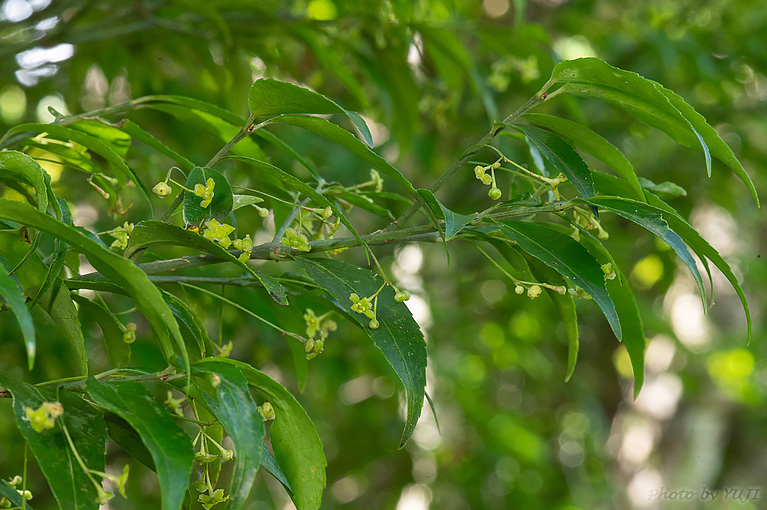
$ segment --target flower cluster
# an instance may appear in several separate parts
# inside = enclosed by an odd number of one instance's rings
[[[33,498],[32,493],[28,490],[24,490],[16,488],[22,483],[22,477],[17,475],[8,481],[8,482],[17,492],[23,500],[28,501]],[[5,497],[1,497],[0,500],[0,508],[10,508],[13,506],[11,501]]]
[[[178,416],[183,416],[183,409],[181,406],[186,400],[186,396],[176,399],[174,399],[171,391],[167,391],[167,397],[164,403],[172,411]]]
[[[338,328],[335,321],[329,318],[333,312],[328,312],[318,317],[312,309],[306,309],[306,313],[303,315],[306,325],[306,330],[307,340],[304,346],[307,356],[307,360],[310,360],[323,352],[325,343],[330,331],[334,331]],[[319,334],[319,338],[315,337]]]
[[[239,260],[244,263],[249,260],[252,252],[253,244],[252,240],[249,234],[245,238],[241,239],[237,239],[233,241],[234,248],[240,250],[242,253],[238,257]]]
[[[609,236],[608,232],[603,229],[599,221],[590,210],[586,211],[579,208],[575,208],[574,211],[575,220],[576,224],[588,231],[597,230],[597,237],[601,240],[607,240]]]
[[[215,219],[210,219],[205,224],[206,228],[203,233],[203,237],[209,240],[217,243],[225,249],[229,248],[233,244],[229,236],[235,230],[233,226],[225,223],[220,223]]]
[[[197,501],[200,502],[205,510],[210,510],[214,506],[219,503],[224,502],[228,500],[230,496],[228,495],[224,496],[224,489],[218,489],[212,490],[212,489],[208,491],[208,494],[200,494]]]
[[[502,195],[501,191],[497,186],[494,171],[501,166],[501,159],[489,165],[484,166],[478,165],[474,167],[474,173],[476,178],[486,185],[490,185],[491,189],[489,190],[488,195],[491,199],[496,200],[500,199]],[[490,170],[490,175],[486,174]]]
[[[516,294],[520,295],[526,292],[528,297],[531,299],[535,299],[541,295],[543,288],[547,288],[561,295],[567,294],[567,287],[563,286],[557,286],[545,283],[539,283],[516,281],[514,290]]]
[[[204,186],[199,183],[194,185],[194,195],[203,199],[200,204],[200,207],[207,208],[211,203],[215,193],[214,194],[215,183],[213,179],[209,177],[206,182]]]
[[[62,415],[64,411],[62,404],[58,402],[43,402],[38,409],[35,410],[28,406],[25,407],[25,415],[31,426],[36,432],[41,433],[46,429],[50,429],[54,427],[56,418]]]
[[[308,239],[305,235],[301,233],[299,227],[295,227],[286,229],[285,234],[280,241],[282,245],[304,252],[308,252],[312,250]]]

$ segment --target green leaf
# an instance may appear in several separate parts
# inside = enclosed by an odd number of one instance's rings
[[[170,158],[176,162],[183,171],[190,171],[196,166],[192,161],[179,154],[139,126],[139,125],[129,119],[126,119],[122,122],[121,129],[135,139],[154,149],[160,153]]]
[[[467,225],[478,217],[474,215],[465,215],[454,212],[446,207],[438,200],[430,190],[422,189],[417,190],[426,200],[436,217],[445,219],[445,241],[449,240],[455,237]],[[434,204],[439,208],[435,211]]]
[[[262,447],[262,451],[261,466],[276,479],[279,481],[292,497],[292,490],[286,476],[277,462],[274,456],[264,444]]]
[[[709,259],[722,273],[734,288],[742,304],[747,322],[747,341],[750,342],[752,330],[752,320],[747,299],[743,290],[737,278],[729,265],[715,249],[682,217],[672,209],[657,198],[658,204],[639,204],[627,199],[618,197],[594,197],[595,205],[612,211],[625,217],[631,215],[636,216],[641,214],[653,217],[660,217],[670,229],[684,241],[698,256],[703,261]]]
[[[131,382],[117,382],[103,383],[90,376],[86,384],[87,392],[97,405],[119,416],[129,423],[138,433],[151,455],[157,471],[161,492],[163,510],[180,510],[188,486],[194,460],[193,449],[190,439],[174,421],[167,409],[160,405],[142,384]]]
[[[63,420],[80,457],[89,469],[104,472],[104,455],[107,436],[104,423],[99,413],[81,399],[67,392],[62,392],[57,399],[64,406],[64,413],[57,418],[54,428],[44,429],[41,433],[33,429],[26,415],[26,407],[36,410],[46,401],[56,401],[56,397],[52,395],[45,395],[32,386],[22,382],[13,381],[0,372],[0,383],[12,393],[16,424],[30,447],[42,471],[61,510],[96,510],[98,506],[96,500],[97,495],[94,487],[79,465],[65,437],[59,420]]]
[[[563,118],[545,114],[529,113],[524,115],[524,118],[542,126],[553,130],[565,136],[587,153],[600,160],[617,174],[628,182],[634,192],[634,197],[644,202],[644,194],[632,165],[621,151],[601,136],[584,126]]]
[[[248,102],[252,116],[278,115],[299,113],[304,114],[329,114],[338,113],[346,115],[359,131],[368,146],[373,146],[373,141],[369,130],[363,119],[357,113],[349,112],[328,98],[307,88],[271,79],[259,79],[250,88]]]
[[[150,452],[142,441],[140,436],[130,424],[118,415],[108,412],[104,412],[103,417],[107,427],[109,437],[116,443],[129,455],[143,464],[150,469],[156,472],[156,468]]]
[[[292,498],[298,510],[316,510],[320,508],[323,488],[326,484],[325,468],[327,464],[320,439],[312,422],[303,408],[288,390],[265,374],[245,363],[221,357],[220,362],[230,364],[240,369],[250,385],[260,392],[274,407],[276,416],[269,429],[269,434],[276,459],[284,472],[292,492]]]
[[[34,159],[23,153],[16,151],[5,150],[0,152],[0,179],[10,179],[27,183],[32,186],[35,191],[35,198],[37,209],[42,212],[46,212],[50,198],[54,200],[56,198],[49,197],[48,190],[50,183],[50,177],[40,165]]]
[[[615,307],[608,293],[605,283],[604,275],[601,266],[585,248],[568,236],[539,223],[512,221],[498,223],[502,231],[524,251],[568,278],[580,287],[592,297],[607,319],[616,337],[622,340],[622,329]]]
[[[21,330],[26,349],[28,368],[30,371],[34,368],[34,364],[36,356],[36,339],[34,322],[25,301],[24,295],[18,284],[9,274],[8,270],[3,262],[2,258],[0,258],[0,295],[15,316]]]
[[[233,197],[233,211],[243,207],[260,203],[264,201],[262,198],[256,196],[248,195],[239,195],[235,194]]]
[[[229,510],[237,510],[243,507],[253,485],[256,473],[259,467],[264,443],[265,431],[264,422],[251,395],[246,378],[236,366],[209,358],[197,362],[192,368],[193,373],[216,374],[221,382],[215,387],[216,401],[203,392],[203,397],[211,411],[225,428],[233,443],[236,455],[231,484]]]
[[[694,260],[681,237],[670,228],[660,211],[646,204],[635,205],[636,201],[617,197],[593,197],[597,200],[593,203],[591,199],[585,202],[591,205],[602,207],[631,221],[643,227],[663,240],[672,248],[687,266],[696,282],[700,292],[704,310],[707,310],[707,304],[706,293],[700,273]]]
[[[130,361],[131,351],[129,345],[124,342],[123,337],[124,327],[117,317],[107,307],[103,300],[95,301],[74,293],[70,296],[78,305],[81,313],[85,312],[91,315],[95,319],[101,330],[106,353],[111,365],[117,367],[125,366]]]
[[[160,289],[164,299],[178,321],[186,327],[196,342],[196,347],[200,357],[204,355],[206,347],[212,344],[204,325],[198,315],[184,301],[167,291]]]
[[[293,125],[313,132],[345,148],[354,154],[371,164],[378,169],[408,192],[408,194],[421,204],[430,216],[431,212],[413,186],[402,173],[380,156],[356,138],[348,131],[322,118],[307,116],[283,115],[272,119],[272,121]]]
[[[150,198],[149,191],[132,168],[128,166],[123,157],[118,154],[110,145],[95,137],[73,128],[54,124],[47,124],[29,123],[15,126],[8,131],[5,136],[20,132],[29,132],[46,133],[48,137],[66,141],[70,140],[84,146],[107,160],[114,169],[118,171],[119,177],[132,181],[140,190],[149,204],[153,215],[154,211],[153,203]]]
[[[533,126],[521,125],[514,125],[513,128],[523,133],[535,146],[556,171],[564,174],[582,197],[587,198],[594,195],[594,186],[591,172],[581,158],[570,145],[557,136],[550,132]]]
[[[204,237],[196,232],[157,220],[151,220],[136,224],[130,236],[130,244],[124,255],[128,258],[134,258],[137,253],[155,244],[184,246],[198,249],[233,263],[256,277],[264,286],[274,301],[281,305],[285,305],[288,303],[284,288],[276,279],[260,272],[249,265],[241,261],[231,253],[218,244]]]
[[[705,119],[680,97],[656,82],[647,79],[635,73],[618,69],[596,58],[581,58],[562,62],[555,67],[546,88],[556,83],[566,84],[559,90],[576,95],[599,99],[621,107],[642,122],[665,132],[679,143],[688,147],[702,146],[705,155],[707,171],[710,176],[710,153],[727,165],[746,185],[758,206],[759,201],[755,186],[732,151]]]
[[[184,192],[183,205],[183,222],[188,226],[192,225],[201,228],[202,224],[211,219],[222,220],[230,215],[233,209],[233,192],[227,179],[220,173],[210,168],[204,167],[195,167],[188,175],[185,187],[194,191],[196,185],[207,186],[208,179],[212,179],[214,184],[212,201],[205,207],[201,206],[204,198],[189,192]]]
[[[665,200],[687,196],[687,193],[685,189],[675,183],[668,181],[658,184],[655,183],[647,179],[639,177],[639,181],[643,189],[647,190],[658,196],[660,198]]]
[[[185,360],[189,358],[173,314],[165,303],[158,289],[148,279],[145,273],[128,260],[114,253],[74,228],[68,226],[47,215],[41,213],[30,206],[21,202],[0,198],[0,218],[4,218],[33,227],[55,236],[85,254],[90,262],[101,274],[122,286],[134,300],[139,311],[144,314],[158,337],[165,352],[166,357],[170,358],[173,354],[170,338],[174,340]]]
[[[10,501],[13,506],[17,507],[21,507],[22,503],[22,498],[16,488],[5,480],[0,478],[0,497],[6,498]],[[26,501],[26,510],[33,510],[31,505]],[[19,490],[22,489],[20,485]]]
[[[131,145],[131,137],[116,126],[112,125],[101,119],[80,119],[69,125],[73,128],[90,135],[106,143],[119,155],[124,159],[126,158]]]
[[[335,190],[329,193],[330,196],[339,199],[359,208],[367,211],[389,220],[394,220],[395,218],[391,211],[377,204],[370,198],[361,194],[345,190]]]
[[[394,302],[394,291],[389,285],[382,289],[378,295],[377,318],[380,324],[379,328],[371,329],[368,324],[369,320],[364,316],[351,311],[350,295],[355,292],[361,297],[372,296],[385,283],[380,276],[368,270],[344,262],[331,259],[313,259],[302,257],[296,259],[310,277],[335,298],[343,309],[353,317],[371,338],[393,368],[404,386],[407,399],[407,416],[400,447],[404,446],[412,434],[423,407],[427,360],[426,348],[421,331],[405,304]]]

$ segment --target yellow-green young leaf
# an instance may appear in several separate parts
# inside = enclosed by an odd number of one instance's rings
[[[13,133],[28,132],[46,133],[47,137],[59,140],[76,142],[106,159],[117,172],[117,177],[123,182],[127,179],[133,182],[143,194],[154,214],[153,204],[150,198],[149,191],[132,168],[128,166],[123,157],[119,154],[107,143],[82,131],[68,127],[54,124],[27,123],[15,126],[6,133],[5,138]]]
[[[35,200],[37,209],[42,212],[47,210],[49,199],[56,199],[52,197],[49,197],[48,190],[50,183],[50,177],[40,165],[31,157],[23,153],[16,151],[0,151],[0,181],[9,180],[19,182],[23,182],[32,186],[35,191]]]
[[[727,165],[746,185],[758,206],[759,201],[755,186],[730,148],[706,120],[679,96],[656,82],[647,79],[636,73],[618,69],[596,58],[581,58],[562,62],[555,67],[551,78],[544,89],[558,83],[563,83],[562,91],[575,95],[599,99],[623,108],[642,122],[665,132],[679,143],[688,147],[702,146],[705,155],[707,172],[711,173],[710,153]]]
[[[28,365],[30,371],[34,368],[34,364],[36,355],[36,339],[34,323],[31,315],[27,307],[23,293],[18,284],[8,273],[9,269],[5,267],[0,257],[0,296],[5,302],[15,316],[22,333],[26,349]]]
[[[233,192],[227,179],[220,173],[210,168],[204,167],[195,167],[188,175],[185,187],[194,191],[196,186],[208,187],[208,180],[212,179],[214,186],[212,190],[213,194],[210,200],[189,192],[184,192],[183,205],[183,218],[186,225],[201,228],[204,223],[210,219],[221,220],[229,216],[233,209]]]
[[[330,114],[337,113],[346,115],[359,131],[368,146],[372,147],[373,141],[369,130],[364,120],[357,114],[346,110],[328,98],[307,88],[271,79],[259,79],[250,88],[248,102],[251,114],[256,117],[261,116],[291,114]]]
[[[276,416],[269,429],[269,435],[276,459],[283,471],[292,491],[292,498],[298,510],[316,510],[320,508],[323,490],[326,484],[325,468],[327,464],[320,439],[314,425],[303,408],[287,389],[262,372],[245,363],[226,358],[222,358],[216,361],[229,364],[240,369],[250,385],[265,397],[273,406]]]
[[[250,393],[247,379],[237,367],[211,358],[207,358],[198,362],[192,366],[192,374],[215,374],[220,381],[215,387],[215,399],[200,389],[202,395],[210,410],[223,426],[231,439],[235,450],[235,456],[231,482],[229,510],[239,510],[244,506],[253,484],[261,461],[265,434],[264,422]]]
[[[90,376],[86,384],[87,393],[97,405],[121,417],[133,427],[152,456],[160,484],[162,501],[162,510],[180,510],[187,489],[194,461],[194,456],[191,440],[175,422],[166,408],[159,404],[144,386],[135,382],[117,382],[103,383]]]
[[[65,424],[80,457],[89,469],[103,472],[105,463],[104,455],[107,436],[106,427],[99,412],[80,398],[68,392],[60,392],[58,397],[51,392],[42,392],[30,385],[12,380],[0,373],[0,384],[10,391],[13,396],[13,406],[16,424],[30,448],[42,471],[61,510],[98,510],[95,488],[79,465],[67,441],[60,424],[62,420]],[[46,428],[39,432],[32,427],[26,411],[27,406],[33,411],[40,408],[43,402],[59,401],[63,407],[63,413],[55,419],[53,428]]]
[[[616,337],[621,341],[622,337],[621,324],[613,303],[606,288],[604,276],[601,266],[585,248],[568,236],[540,223],[514,221],[498,222],[503,233],[526,253],[536,258],[572,281],[590,295],[606,317]]]
[[[316,259],[301,257],[296,259],[313,280],[332,296],[349,315],[354,318],[370,337],[391,365],[404,386],[407,399],[407,416],[400,447],[404,446],[414,431],[423,406],[427,364],[426,347],[421,331],[405,304],[395,302],[393,289],[388,285],[378,293],[377,318],[380,327],[373,328],[369,326],[370,319],[351,310],[352,302],[349,297],[354,293],[361,297],[371,296],[379,290],[384,283],[383,278],[369,270],[340,261],[331,259]]]
[[[135,225],[130,237],[130,244],[124,256],[131,258],[137,253],[155,244],[184,246],[199,249],[233,263],[250,273],[262,283],[274,301],[282,305],[288,304],[287,296],[283,287],[276,279],[259,271],[240,260],[231,253],[218,244],[193,231],[160,221],[150,220]]]
[[[529,113],[524,115],[524,118],[540,125],[558,132],[569,139],[584,151],[598,159],[613,170],[617,174],[628,182],[634,192],[632,197],[644,201],[644,194],[632,165],[621,151],[608,141],[596,133],[584,126],[563,118],[545,114]]]
[[[111,251],[74,228],[64,224],[24,203],[0,198],[0,217],[33,227],[59,238],[85,255],[91,263],[101,274],[122,286],[134,300],[138,309],[148,320],[160,341],[167,358],[171,358],[174,354],[171,338],[175,343],[185,360],[188,361],[188,355],[177,324],[172,313],[164,301],[159,291],[148,279],[147,275],[131,262]]]

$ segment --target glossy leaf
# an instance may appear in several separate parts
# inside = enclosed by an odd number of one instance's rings
[[[539,223],[510,221],[499,223],[502,231],[523,250],[530,255],[538,259],[572,281],[590,295],[606,317],[616,337],[622,339],[621,325],[614,304],[610,298],[605,283],[604,274],[599,263],[588,252],[585,248],[568,236]]]
[[[239,368],[250,384],[274,406],[276,416],[269,429],[269,434],[275,457],[283,471],[292,491],[292,498],[298,510],[316,510],[320,508],[323,490],[326,484],[325,468],[327,464],[320,439],[314,425],[303,408],[287,389],[262,372],[245,363],[222,357],[219,361]]]
[[[91,376],[86,383],[87,392],[97,405],[119,416],[130,424],[138,433],[151,455],[155,465],[161,489],[162,510],[180,510],[188,486],[194,460],[192,445],[190,439],[174,421],[167,409],[160,405],[142,384],[134,382],[117,382],[101,383]]]
[[[125,159],[131,146],[131,137],[116,126],[112,125],[101,119],[80,119],[69,125],[73,128],[88,134],[106,143],[120,156]]]
[[[291,114],[301,113],[306,114],[329,114],[338,113],[346,115],[359,131],[368,146],[373,146],[372,136],[366,124],[360,116],[353,112],[349,112],[328,98],[307,88],[273,79],[259,79],[250,88],[248,100],[251,115],[256,116]]]
[[[170,310],[163,300],[159,291],[148,279],[146,274],[131,262],[109,250],[74,228],[68,226],[38,211],[24,203],[0,198],[0,218],[4,218],[34,227],[57,237],[85,254],[90,262],[101,274],[122,286],[134,300],[139,311],[145,315],[159,339],[167,357],[173,356],[172,338],[186,361],[188,356],[177,325]]]
[[[594,186],[591,172],[581,158],[570,145],[557,136],[550,132],[533,126],[521,125],[514,125],[514,129],[522,132],[535,146],[556,171],[564,174],[579,193],[581,197],[587,198],[594,195]]]
[[[5,150],[0,152],[0,180],[9,179],[29,184],[35,191],[36,208],[40,211],[44,213],[47,209],[49,201],[48,186],[50,182],[50,177],[43,169],[38,162],[26,154],[16,151]]]
[[[151,470],[156,472],[156,468],[150,452],[142,441],[140,435],[129,423],[119,416],[110,412],[104,412],[103,417],[106,424],[109,437],[129,455],[143,464]]]
[[[22,499],[21,495],[14,486],[9,483],[4,479],[0,479],[0,498],[5,498],[9,500],[14,507],[21,507],[22,503]],[[27,501],[25,504],[26,510],[33,510],[32,506]],[[18,490],[22,490],[22,486],[19,486]]]
[[[29,132],[46,133],[48,137],[54,138],[66,141],[70,140],[83,146],[106,159],[117,172],[120,177],[131,181],[138,187],[154,212],[153,205],[150,199],[149,191],[134,171],[117,152],[105,142],[84,132],[65,126],[50,124],[27,123],[15,126],[8,131],[5,135],[22,132]]]
[[[394,290],[387,285],[378,295],[377,319],[381,325],[374,329],[369,327],[369,318],[351,311],[352,302],[349,297],[353,292],[362,297],[371,296],[385,283],[380,276],[368,270],[341,261],[330,259],[315,259],[303,257],[296,259],[313,280],[326,290],[359,324],[371,338],[393,368],[404,386],[407,399],[407,416],[400,447],[404,446],[414,431],[423,406],[426,368],[427,363],[426,348],[421,331],[405,304],[394,302]]]
[[[43,296],[59,277],[64,267],[65,259],[68,249],[68,245],[59,239],[55,238],[54,243],[54,247],[50,262],[48,264],[48,270],[44,281],[32,299],[30,304],[30,308],[34,306]],[[63,223],[72,226],[72,221],[71,212],[68,204],[65,200],[54,197],[58,204],[58,209]],[[53,196],[52,189],[48,195]]]
[[[633,198],[644,201],[644,195],[638,179],[632,165],[621,151],[601,136],[584,126],[563,118],[545,114],[527,113],[524,118],[542,126],[553,130],[568,138],[585,152],[600,160],[622,178],[628,182],[634,192]]]
[[[22,334],[26,350],[28,367],[30,371],[34,368],[34,364],[36,356],[36,338],[34,322],[30,312],[26,304],[24,295],[17,282],[9,275],[9,271],[0,258],[0,296],[11,310],[17,321]]]
[[[136,224],[131,234],[129,246],[124,256],[131,258],[148,247],[156,244],[184,246],[201,250],[233,263],[251,274],[261,282],[270,294],[273,300],[279,304],[284,305],[288,303],[284,288],[276,279],[261,272],[241,261],[231,253],[218,244],[204,237],[199,233],[164,222],[155,220],[151,220]]]
[[[189,192],[184,192],[183,205],[183,221],[188,226],[195,226],[199,228],[207,221],[211,219],[222,220],[230,215],[233,209],[233,192],[227,179],[217,171],[206,167],[195,167],[188,175],[185,187],[190,190],[194,190],[196,185],[207,186],[208,179],[212,179],[214,184],[212,200],[205,207],[201,205],[205,199]]]
[[[277,462],[274,456],[264,444],[262,448],[261,466],[276,479],[279,481],[292,497],[292,490],[289,482],[286,476]]]
[[[688,147],[702,146],[705,155],[707,171],[710,176],[710,153],[728,166],[746,185],[758,205],[759,203],[757,192],[750,178],[732,151],[705,119],[680,97],[656,82],[647,79],[633,72],[621,70],[595,58],[582,58],[559,63],[554,69],[548,86],[558,83],[564,83],[562,91],[575,95],[599,99],[623,108],[642,122],[665,132],[679,143]]]
[[[594,197],[596,204],[623,216],[636,215],[641,213],[631,211],[644,211],[647,215],[661,217],[671,230],[683,240],[698,256],[703,261],[708,258],[722,273],[734,288],[742,304],[747,322],[747,341],[750,342],[752,330],[752,320],[748,302],[742,287],[730,266],[716,250],[683,218],[670,208],[658,207],[665,204],[658,200],[659,204],[646,204],[638,205],[632,201],[618,197]]]
[[[16,424],[27,442],[49,484],[61,510],[94,510],[98,508],[96,490],[79,465],[65,437],[59,420],[63,420],[80,457],[89,469],[104,471],[104,455],[107,436],[105,426],[100,414],[78,397],[63,391],[57,399],[54,395],[41,393],[38,389],[25,383],[13,381],[0,372],[0,383],[13,394],[13,405]],[[56,419],[54,427],[37,432],[32,427],[25,411],[26,407],[37,410],[43,402],[57,400],[63,405],[64,413]]]
[[[216,374],[221,382],[215,387],[216,400],[203,393],[203,397],[211,411],[224,427],[231,439],[235,449],[235,464],[232,475],[229,510],[242,509],[249,494],[259,467],[264,443],[265,431],[264,422],[250,393],[247,380],[237,367],[211,358],[207,358],[198,362],[192,367],[193,373]]]

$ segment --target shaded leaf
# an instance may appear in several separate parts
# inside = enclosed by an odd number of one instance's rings
[[[248,195],[239,195],[235,194],[233,197],[233,211],[246,206],[260,203],[264,201],[262,198],[256,196]]]
[[[340,305],[353,317],[371,338],[393,368],[404,386],[407,399],[407,416],[400,447],[404,446],[412,434],[422,410],[426,380],[426,348],[421,331],[405,304],[394,302],[394,290],[388,286],[382,289],[378,295],[377,318],[381,326],[373,329],[368,326],[369,318],[351,311],[350,294],[355,293],[361,297],[370,296],[377,292],[385,282],[380,276],[368,270],[341,261],[329,259],[313,259],[302,257],[295,259],[313,279],[337,300]]]
[[[5,480],[0,478],[0,497],[3,497],[9,500],[13,506],[21,507],[22,503],[22,499],[21,494],[17,492],[16,488]],[[27,510],[33,510],[31,505],[27,501],[25,504]],[[21,490],[21,487],[18,489]]]
[[[426,200],[436,217],[444,219],[445,223],[445,227],[444,232],[445,240],[449,240],[453,238],[467,225],[476,219],[477,215],[465,215],[454,212],[443,205],[434,195],[430,190],[420,189],[418,191]],[[437,208],[435,209],[435,204]]]
[[[36,160],[25,154],[17,151],[4,150],[0,152],[0,179],[11,179],[15,181],[28,183],[35,191],[35,200],[37,209],[42,212],[46,212],[48,206],[49,200],[55,200],[55,197],[49,197],[48,190],[50,183],[50,177]]]
[[[264,444],[262,447],[262,451],[261,466],[276,479],[279,481],[292,497],[292,491],[288,480],[276,460],[274,456]]]
[[[183,171],[191,171],[196,165],[192,162],[169,147],[139,126],[139,125],[129,119],[125,119],[121,126],[121,129],[135,139],[154,149],[160,153],[170,158],[176,162]]]
[[[269,429],[269,434],[275,457],[283,471],[292,491],[292,498],[298,510],[316,510],[320,508],[323,488],[326,484],[325,468],[327,464],[321,442],[313,423],[293,395],[284,387],[262,372],[245,363],[221,357],[220,362],[230,364],[240,369],[250,385],[260,392],[274,407],[276,416]]]
[[[639,178],[639,181],[643,189],[645,189],[655,194],[660,198],[665,200],[687,196],[687,193],[685,189],[675,183],[668,181],[657,184],[645,178]]]
[[[0,258],[0,295],[15,316],[22,334],[26,350],[28,365],[30,371],[34,368],[34,364],[36,356],[36,339],[34,322],[25,301],[24,295],[17,282],[9,275],[9,271],[3,262],[2,258]]]
[[[116,126],[112,125],[101,119],[81,119],[69,125],[73,128],[90,135],[104,142],[110,146],[112,150],[125,159],[131,146],[131,137]]]
[[[234,366],[211,358],[207,358],[198,362],[192,367],[193,373],[213,373],[219,377],[220,383],[215,387],[216,401],[203,392],[202,394],[210,410],[225,428],[231,439],[235,449],[235,466],[232,473],[229,508],[233,510],[242,508],[249,494],[259,467],[264,443],[265,432],[264,421],[258,412],[257,405],[251,397],[247,381],[241,371]]]
[[[195,167],[188,175],[185,185],[187,189],[194,190],[196,185],[207,186],[208,179],[212,179],[214,184],[212,199],[206,207],[202,207],[202,203],[205,199],[189,192],[184,191],[183,204],[183,221],[188,226],[192,225],[200,228],[207,221],[211,219],[222,220],[230,215],[233,209],[233,192],[227,179],[220,173],[210,168],[204,167]]]
[[[103,383],[90,376],[86,384],[88,394],[98,405],[127,421],[138,433],[151,455],[155,465],[161,489],[162,510],[180,510],[188,486],[194,460],[192,444],[189,438],[175,422],[168,411],[158,403],[143,385],[133,382],[117,382]]]
[[[107,307],[103,301],[98,302],[77,294],[72,294],[71,297],[78,305],[81,313],[85,312],[91,315],[99,326],[102,332],[104,346],[106,353],[111,365],[117,367],[124,366],[129,362],[131,353],[130,347],[123,339],[124,327],[117,317]]]

